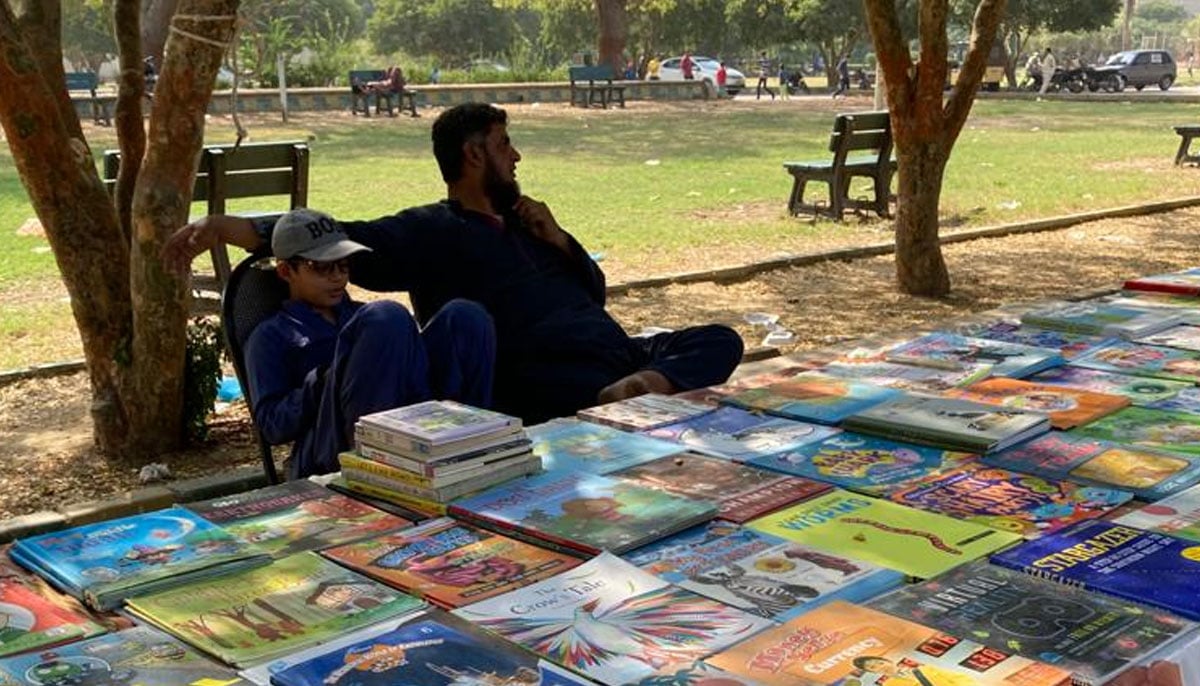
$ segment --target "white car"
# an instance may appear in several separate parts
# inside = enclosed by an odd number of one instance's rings
[[[718,61],[710,57],[698,56],[692,56],[694,79],[706,81],[715,87],[717,71],[720,65]],[[661,64],[659,75],[662,81],[684,81],[683,74],[680,65],[683,57],[678,56],[664,60]],[[735,95],[745,87],[746,81],[744,73],[726,66],[726,90],[729,95]]]

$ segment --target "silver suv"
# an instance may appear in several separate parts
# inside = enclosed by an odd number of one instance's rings
[[[1177,74],[1177,66],[1170,53],[1164,50],[1131,50],[1113,54],[1104,65],[1096,69],[1098,79],[1102,81],[1109,80],[1116,92],[1121,90],[1130,85],[1139,91],[1149,85],[1156,85],[1165,92],[1174,84]]]

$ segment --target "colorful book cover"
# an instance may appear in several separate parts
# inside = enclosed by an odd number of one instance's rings
[[[767,417],[732,407],[720,407],[706,414],[646,431],[645,435],[655,438],[674,442],[694,451],[737,461],[744,461],[757,456],[789,449],[802,444],[820,440],[837,433],[838,429],[780,418]]]
[[[829,424],[837,424],[852,414],[899,395],[899,391],[856,381],[813,372],[809,372],[786,381],[774,383],[768,386],[749,389],[731,395],[724,399],[724,403],[754,411],[760,411],[787,418]]]
[[[969,638],[991,648],[1051,664],[1072,672],[1079,683],[1100,685],[1191,631],[1196,625],[1171,614],[1100,594],[1090,593],[979,561],[954,569],[935,579],[903,588],[869,602],[866,606],[950,634]]]
[[[560,418],[527,429],[534,453],[542,458],[543,467],[547,470],[581,471],[596,474],[604,474],[681,452],[685,449],[676,443],[660,440],[573,418]]]
[[[579,564],[578,559],[446,518],[438,518],[411,529],[392,533],[323,551],[324,556],[365,575],[444,607],[454,608],[507,592],[572,568]]]
[[[676,585],[742,610],[777,621],[783,621],[833,599],[861,602],[902,584],[905,576],[897,572],[793,543],[749,529],[712,523],[681,533],[625,555],[627,561]]]
[[[430,608],[424,608],[403,615],[339,635],[319,644],[283,655],[271,660],[259,663],[238,671],[239,675],[257,686],[270,686],[271,677],[289,668],[338,649],[379,636],[412,622],[421,620],[435,612],[444,617],[448,615]]]
[[[1050,429],[1050,422],[1045,414],[1005,408],[959,399],[927,396],[907,395],[886,402],[852,416],[843,423],[846,429],[947,448],[979,452],[999,450],[1046,432]]]
[[[848,432],[844,432],[820,442],[808,444],[792,450],[753,459],[746,464],[770,470],[826,482],[845,488],[875,495],[883,495],[909,482],[927,475],[973,463],[979,459],[975,454],[949,451]]]
[[[1134,341],[1140,344],[1177,348],[1190,351],[1200,351],[1200,326],[1184,324],[1172,327],[1158,333],[1136,339]]]
[[[1157,502],[1148,504],[1114,519],[1114,523],[1150,531],[1169,534],[1176,537],[1200,542],[1200,486],[1194,486]]]
[[[1045,413],[1049,416],[1053,427],[1065,430],[1094,420],[1130,405],[1131,401],[1123,396],[1098,393],[1065,386],[1060,386],[1003,378],[991,378],[976,383],[965,389],[958,389],[946,392],[947,397],[959,398],[1007,408]]]
[[[952,568],[996,551],[1020,539],[1019,535],[877,499],[838,490],[750,522],[748,527],[833,554],[869,562],[919,578],[930,578]]]
[[[895,363],[883,361],[857,361],[844,359],[827,365],[819,370],[826,375],[855,380],[868,384],[912,392],[939,393],[952,388],[965,386],[987,377],[990,372],[990,366],[982,364],[973,365],[957,370]]]
[[[678,397],[651,393],[578,411],[577,416],[581,419],[630,431],[642,431],[677,422],[707,413],[713,409],[710,405],[689,401]]]
[[[431,617],[404,625],[386,633],[328,652],[272,675],[272,683],[281,686],[397,686],[456,686],[474,684],[482,686],[534,685],[539,683],[538,658],[532,654],[463,622],[448,621],[439,617]]]
[[[1097,518],[1132,499],[1132,493],[1103,487],[1085,486],[1066,481],[1051,480],[990,467],[975,467],[928,477],[907,488],[892,493],[889,497],[894,502],[1019,534],[1027,538],[1034,538],[1084,520]]]
[[[269,559],[253,546],[243,543],[217,526],[181,507],[96,523],[19,540],[9,553],[20,563],[46,577],[66,592],[82,598],[92,607],[103,610],[112,609],[129,595],[185,584],[198,577],[264,564]]]
[[[1010,449],[986,456],[983,461],[990,465],[1019,472],[1087,484],[1108,486],[1131,492],[1140,499],[1154,501],[1186,489],[1200,481],[1200,458],[1185,454],[1173,454],[1144,449],[1134,449],[1069,433],[1052,432]]]
[[[1071,365],[1087,368],[1132,375],[1183,381],[1193,383],[1200,382],[1200,352],[1141,344],[1130,341],[1115,340],[1091,349],[1072,360]]]
[[[1065,686],[1071,681],[1068,671],[978,643],[872,609],[838,601],[813,610],[705,660],[709,664],[768,686],[801,686],[820,685],[855,686]]]
[[[719,513],[715,504],[640,486],[628,481],[583,473],[549,472],[541,475],[503,485],[482,494],[455,502],[449,509],[452,515],[493,528],[516,531],[537,539],[543,539],[592,554],[605,550],[621,553],[714,517]]]
[[[702,658],[770,626],[769,621],[671,585],[606,552],[568,572],[527,587],[454,611],[461,617],[556,662],[610,686],[621,686],[649,676],[666,664],[690,662]]]
[[[927,335],[894,347],[885,353],[885,358],[890,361],[939,368],[962,369],[975,364],[988,364],[992,376],[1021,378],[1046,368],[1065,364],[1065,359],[1057,349],[1032,347],[1021,344],[940,332]]]
[[[300,480],[186,505],[188,509],[241,540],[256,545],[276,558],[299,552],[318,549],[381,533],[411,526],[411,521],[384,512],[307,480]]]
[[[1142,308],[1097,301],[1060,302],[1025,313],[1021,318],[1021,323],[1069,332],[1091,335],[1118,336],[1129,339],[1152,334],[1182,322],[1172,311],[1149,308]]]
[[[661,668],[654,674],[635,682],[630,686],[760,686],[751,680],[743,678],[707,664],[700,659],[692,662],[673,665]],[[544,682],[538,686],[548,686]]]
[[[0,656],[9,655],[77,640],[105,633],[106,629],[83,614],[63,607],[48,600],[17,581],[9,579],[0,579]]]
[[[0,660],[0,681],[7,686],[105,686],[121,684],[131,686],[241,686],[248,683],[231,670],[210,660],[173,638],[150,628],[141,626],[47,650]]]
[[[1015,343],[1040,348],[1056,350],[1068,361],[1103,340],[1102,337],[1076,334],[1030,326],[1023,326],[1019,321],[1003,319],[968,329],[972,336],[994,340]]]
[[[134,622],[126,616],[115,612],[93,612],[78,598],[63,592],[57,586],[50,583],[42,576],[16,563],[9,553],[13,543],[0,544],[0,581],[7,583],[20,584],[41,598],[45,602],[58,608],[65,613],[72,616],[83,616],[97,623],[108,631],[119,631],[134,626]]]
[[[358,419],[363,424],[416,439],[429,447],[495,433],[500,434],[508,433],[521,426],[521,419],[511,416],[446,400],[434,400],[366,415]]]
[[[1192,296],[1200,296],[1200,267],[1177,272],[1153,275],[1127,280],[1123,286],[1125,290],[1171,293]]]
[[[1196,592],[1196,580],[1200,571],[1200,547],[1193,541],[1105,521],[1090,521],[992,555],[992,563],[1069,584],[1164,609],[1193,620],[1200,620],[1200,596]]]
[[[720,518],[736,522],[743,522],[829,490],[829,485],[807,479],[789,476],[730,461],[688,453],[664,458],[613,473],[613,477],[631,480],[641,485],[695,498],[710,500],[718,504]]]
[[[777,382],[786,381],[813,368],[812,364],[797,363],[799,364],[789,364],[779,369],[729,380],[725,383],[675,394],[675,397],[707,405],[714,406],[721,404],[724,399],[747,390],[765,387]]]
[[[1159,378],[1141,377],[1120,373],[1101,371],[1068,365],[1047,370],[1031,376],[1028,380],[1032,382],[1072,387],[1099,393],[1124,396],[1130,399],[1133,405],[1144,406],[1171,398],[1183,390],[1193,387],[1190,383]]]
[[[329,638],[421,608],[424,602],[338,566],[310,551],[274,561],[271,565],[151,595],[130,599],[126,607],[136,616],[186,640],[190,644],[230,664],[243,667],[317,644]]]
[[[1191,455],[1200,455],[1200,416],[1186,413],[1137,407],[1130,407],[1072,431],[1076,436],[1110,441],[1115,443],[1160,449],[1170,453],[1183,453]]]
[[[1146,404],[1145,408],[1156,409],[1200,415],[1200,387],[1189,386],[1171,397],[1166,399]]]

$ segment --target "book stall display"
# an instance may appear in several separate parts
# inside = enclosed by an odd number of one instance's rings
[[[362,417],[337,476],[293,482],[17,540],[0,559],[0,686],[138,685],[701,686],[1200,686],[1200,269],[1128,280],[1123,293],[1012,310],[908,338],[872,341],[806,355],[774,370],[674,396],[650,395],[603,405],[532,427],[504,414],[447,401],[431,401]]]

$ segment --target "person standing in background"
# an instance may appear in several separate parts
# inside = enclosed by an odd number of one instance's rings
[[[694,63],[689,52],[684,52],[680,65],[680,67],[684,80],[694,80]]]
[[[756,99],[761,99],[762,93],[765,89],[773,101],[775,98],[775,93],[768,87],[768,77],[771,73],[771,65],[766,51],[762,51],[758,62],[759,76],[756,91]]]

